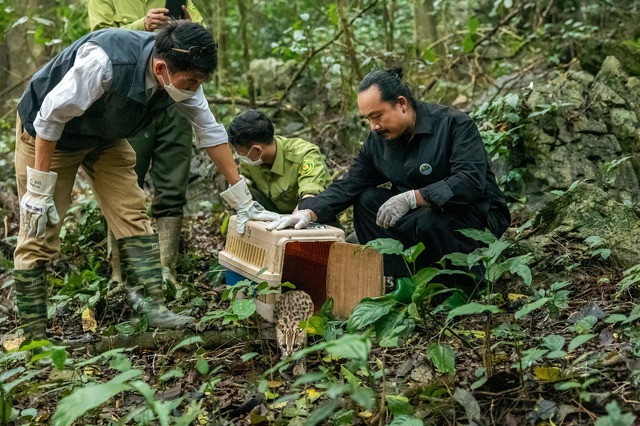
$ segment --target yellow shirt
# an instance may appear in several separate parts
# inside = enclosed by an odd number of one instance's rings
[[[276,156],[272,165],[249,166],[241,163],[240,170],[241,174],[253,181],[255,187],[272,201],[283,212],[292,212],[297,205],[299,199],[306,195],[315,195],[323,191],[333,181],[326,165],[324,157],[321,153],[318,146],[298,138],[287,138],[275,136]]]
[[[165,8],[165,0],[88,0],[88,8],[89,24],[91,31],[100,29],[117,27],[132,30],[145,31],[144,22],[144,18],[148,10],[156,8]],[[187,6],[193,22],[202,23],[203,18],[194,5],[192,1],[188,0]]]

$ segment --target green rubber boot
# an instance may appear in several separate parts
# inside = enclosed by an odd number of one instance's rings
[[[46,330],[47,316],[46,272],[44,267],[39,267],[34,269],[14,270],[14,284],[15,288],[20,321],[24,330],[25,342],[37,340],[42,340],[47,339]]]
[[[178,315],[168,310],[164,304],[164,297],[162,289],[162,270],[160,261],[158,235],[153,235],[128,237],[118,240],[118,244],[124,275],[124,280],[129,291],[130,298],[138,312],[146,314],[149,326],[153,327],[171,329],[179,328],[193,324],[195,319],[189,316]]]
[[[176,273],[175,269],[178,258],[178,253],[181,239],[182,221],[182,217],[162,217],[156,219],[156,229],[158,233],[159,242],[160,258],[162,269],[162,274],[163,280],[170,282],[178,291],[181,287],[176,277]]]

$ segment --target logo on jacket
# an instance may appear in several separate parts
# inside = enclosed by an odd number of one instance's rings
[[[304,160],[300,167],[300,175],[307,175],[314,171],[314,165],[313,161],[308,160]]]
[[[433,170],[431,165],[427,163],[424,163],[420,165],[419,170],[422,175],[428,175],[432,173],[432,169]]]

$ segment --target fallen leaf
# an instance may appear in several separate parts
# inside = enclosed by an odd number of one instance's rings
[[[523,298],[527,298],[528,296],[523,294],[509,293],[508,295],[508,299],[513,301],[518,300]]]
[[[559,380],[562,376],[562,369],[555,367],[537,367],[533,369],[534,376],[539,380],[545,381],[552,382]]]
[[[314,388],[310,388],[306,390],[306,394],[308,399],[313,402],[314,401],[319,398],[322,394],[315,389]]]
[[[82,325],[83,331],[87,331],[96,332],[97,330],[97,322],[93,310],[87,307],[82,313],[81,318],[82,316]]]
[[[11,351],[19,349],[21,343],[25,340],[25,336],[20,336],[14,338],[5,340],[3,343],[3,348],[7,351]]]

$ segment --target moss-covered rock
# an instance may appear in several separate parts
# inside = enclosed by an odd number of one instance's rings
[[[602,245],[598,247],[611,249],[611,260],[619,267],[625,269],[640,263],[640,219],[635,209],[618,202],[594,183],[578,182],[562,195],[547,203],[534,219],[535,231],[515,244],[515,252],[532,253],[535,262],[544,260],[560,243],[569,241],[583,243],[583,249],[588,258],[590,247],[585,241],[588,237],[597,236],[603,240]]]

